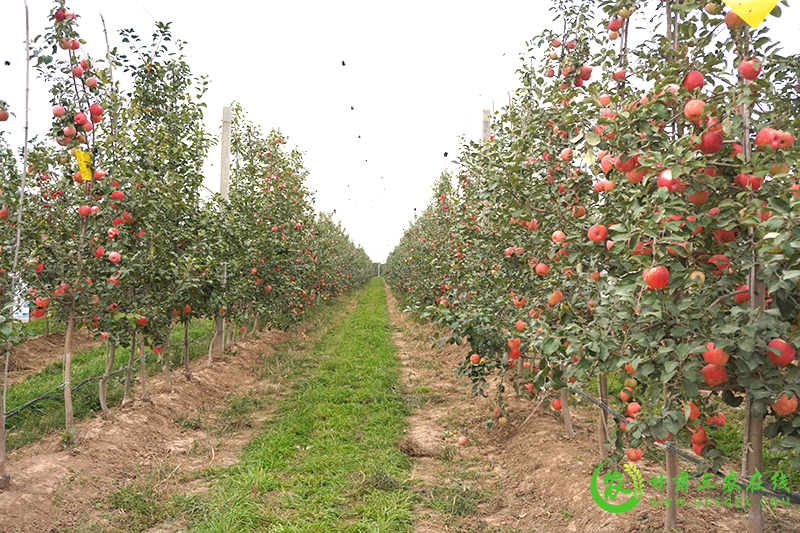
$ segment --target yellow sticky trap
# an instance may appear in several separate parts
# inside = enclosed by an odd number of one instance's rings
[[[83,151],[79,149],[75,150],[75,155],[77,159],[81,176],[84,181],[92,181],[93,173],[91,167],[91,154]]]
[[[751,27],[756,28],[777,5],[778,0],[722,0]]]

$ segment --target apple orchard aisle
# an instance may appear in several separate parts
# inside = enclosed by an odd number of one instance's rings
[[[213,485],[208,493],[194,497],[191,531],[244,531],[267,530],[296,531],[405,531],[412,522],[412,494],[401,486],[410,466],[409,459],[395,446],[402,436],[406,411],[398,386],[399,364],[389,334],[389,321],[381,278],[373,278],[366,288],[357,293],[358,305],[316,343],[310,355],[300,362],[294,391],[278,404],[276,416],[267,421],[264,432],[249,443],[237,464],[222,471],[215,472]]]

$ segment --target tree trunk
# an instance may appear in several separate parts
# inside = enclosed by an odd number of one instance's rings
[[[165,377],[165,391],[169,393],[173,393],[173,387],[170,356],[170,335],[168,332],[163,344],[162,360]]]
[[[599,409],[598,426],[598,440],[601,462],[606,459],[605,443],[608,439],[607,421],[608,421],[606,410]],[[607,406],[608,404],[608,393],[607,376],[604,374],[598,376],[598,390],[601,403]]]
[[[763,417],[751,417],[749,427],[748,441],[750,446],[748,453],[747,472],[748,477],[752,479],[756,470],[762,471],[762,457]],[[762,497],[755,493],[749,496],[748,518],[747,519],[748,533],[761,533],[763,529],[762,502]]]
[[[132,371],[136,349],[136,334],[132,333],[130,352],[126,372],[126,376],[124,390],[124,395],[122,403],[123,406],[133,402],[133,398],[131,397]]]
[[[104,417],[107,421],[113,419],[113,415],[107,405],[107,383],[109,376],[113,369],[116,346],[116,341],[111,341],[107,344],[106,351],[106,365],[105,372],[99,383],[99,398]]]
[[[569,394],[566,386],[561,389],[561,396],[562,414],[564,418],[565,428],[569,437],[571,438],[575,437],[575,433],[572,424],[571,419],[571,415],[569,407]]]
[[[146,353],[143,336],[140,332],[138,338],[138,342],[140,353],[140,369],[141,391],[141,395],[140,399],[143,401],[151,401],[147,390]]]
[[[673,503],[666,506],[665,514],[664,529],[665,533],[671,533],[675,530],[677,523],[677,506],[674,501],[677,495],[677,483],[675,480],[678,476],[679,472],[678,463],[678,455],[669,450],[666,450],[667,501]],[[674,446],[678,443],[675,435],[672,435],[667,442]]]
[[[74,431],[71,379],[71,367],[73,354],[72,339],[74,330],[75,314],[74,302],[69,313],[65,338],[64,351],[64,394],[65,416],[65,430],[70,433]]]
[[[212,360],[212,356],[220,357],[224,351],[224,340],[223,336],[224,332],[224,319],[219,313],[215,317],[215,334],[211,344],[208,363],[211,364]]]
[[[8,488],[11,478],[7,471],[6,445],[5,430],[6,394],[8,383],[7,377],[10,357],[10,351],[11,345],[7,344],[6,348],[3,383],[3,398],[2,405],[0,409],[0,490]]]
[[[184,321],[184,347],[183,351],[184,369],[184,374],[188,382],[192,380],[192,375],[189,362],[189,320]]]

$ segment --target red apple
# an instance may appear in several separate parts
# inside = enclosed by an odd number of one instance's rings
[[[692,203],[700,205],[704,203],[708,200],[709,194],[709,190],[701,190],[687,196],[687,199]]]
[[[105,252],[104,248],[102,246],[98,246],[93,253],[94,257],[98,258],[103,256]]]
[[[562,409],[562,403],[560,398],[557,398],[551,402],[551,405],[553,409],[558,411]]]
[[[702,117],[702,111],[705,104],[704,100],[694,99],[686,103],[684,107],[684,114],[688,120],[697,124],[701,121]]]
[[[601,242],[605,241],[608,235],[608,229],[603,225],[599,224],[595,224],[589,228],[588,233],[588,237],[590,241],[597,242]]]
[[[774,364],[778,366],[785,366],[791,363],[795,358],[795,348],[785,341],[777,337],[768,343],[767,358]]]
[[[703,153],[710,154],[715,154],[722,148],[723,142],[723,137],[719,133],[706,131],[701,136],[701,141],[699,148]]]
[[[649,172],[646,170],[638,170],[634,169],[629,171],[625,175],[626,179],[631,183],[640,183],[647,174]]]
[[[680,188],[681,184],[680,177],[673,177],[672,171],[669,169],[664,169],[659,175],[657,179],[657,187],[665,187],[670,192],[674,192]]]
[[[707,364],[701,371],[705,379],[706,384],[713,387],[719,385],[727,380],[727,373],[724,366],[713,364]]]
[[[111,252],[108,257],[111,262],[114,263],[118,263],[121,259],[121,255],[117,252]]]
[[[740,28],[744,25],[744,21],[739,15],[732,11],[728,11],[725,16],[724,19],[726,26],[730,29]]]
[[[757,177],[743,172],[737,175],[734,180],[733,185],[739,184],[744,188],[750,188],[754,191],[760,189],[763,182],[764,177]]]
[[[535,267],[534,271],[535,269],[536,274],[541,275],[539,276],[544,276],[548,274],[550,269],[548,265],[543,263],[538,263]]]
[[[80,216],[84,217],[89,216],[92,212],[91,207],[87,205],[83,205],[78,208],[78,212]]]
[[[787,416],[793,413],[797,410],[798,402],[798,398],[796,394],[789,398],[787,393],[783,393],[775,402],[771,404],[772,409],[780,416]]]
[[[72,69],[72,75],[75,77],[79,77],[83,76],[84,72],[83,68],[79,66],[77,66]]]
[[[669,272],[667,268],[663,266],[658,266],[644,270],[643,278],[650,289],[662,289],[666,287],[669,281]]]
[[[754,143],[757,146],[770,146],[774,149],[778,149],[781,140],[779,131],[772,128],[767,127],[761,129],[757,134]]]
[[[698,88],[702,88],[705,82],[704,75],[700,72],[695,70],[687,73],[681,85],[682,87],[686,88],[691,91]]]
[[[756,79],[759,75],[762,69],[763,65],[762,61],[752,58],[743,58],[739,65],[739,71],[743,78],[750,80]]]
[[[615,168],[621,172],[627,172],[632,170],[635,168],[637,163],[636,158],[632,157],[628,157],[623,155],[618,155],[614,160],[614,164]]]
[[[607,25],[609,30],[612,31],[619,31],[621,28],[623,23],[623,19],[621,18],[614,18],[609,21]]]
[[[637,402],[633,402],[629,403],[626,409],[626,413],[630,416],[634,416],[640,411],[641,407],[641,405]]]
[[[715,348],[713,342],[709,342],[705,345],[707,349],[703,352],[703,358],[706,363],[720,365],[724,365],[729,361],[730,354],[724,352],[722,348]]]
[[[563,295],[562,291],[558,290],[555,290],[551,295],[549,299],[548,304],[551,306],[555,305],[559,303],[563,300]]]
[[[59,105],[57,105],[52,108],[53,115],[56,117],[61,117],[65,114],[66,110],[63,106]]]
[[[632,448],[627,450],[626,454],[628,458],[631,462],[638,462],[642,457],[642,452],[640,449],[636,448]]]
[[[470,356],[470,361],[472,364],[476,364],[480,363],[481,357],[479,354],[475,353]]]

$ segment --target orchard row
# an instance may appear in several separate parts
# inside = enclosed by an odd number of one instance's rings
[[[315,213],[300,152],[285,149],[286,140],[277,129],[265,135],[248,120],[243,108],[234,104],[231,131],[231,168],[229,197],[203,193],[202,163],[213,140],[202,124],[206,79],[194,77],[181,52],[183,43],[173,40],[168,24],[159,24],[151,42],[145,42],[131,30],[122,31],[123,41],[130,45],[130,54],[104,48],[93,58],[78,32],[78,17],[59,0],[51,12],[50,28],[36,41],[32,54],[39,75],[50,87],[53,120],[50,135],[30,141],[26,171],[7,145],[0,146],[0,261],[4,275],[0,280],[7,318],[14,307],[14,291],[31,302],[32,315],[66,323],[65,392],[68,430],[72,428],[70,389],[71,331],[84,326],[113,345],[129,345],[142,338],[144,351],[162,354],[173,323],[198,316],[213,317],[220,326],[239,329],[283,328],[302,318],[315,305],[367,280],[372,271],[370,259],[327,214]],[[21,341],[20,330],[6,318],[0,329],[5,341]],[[221,345],[221,328],[214,343]]]
[[[800,370],[794,352],[800,338],[800,189],[795,174],[800,148],[793,138],[800,125],[797,56],[783,56],[766,28],[754,29],[716,2],[643,2],[559,0],[554,7],[564,32],[546,31],[529,43],[533,57],[520,68],[521,85],[511,102],[494,117],[491,138],[462,146],[458,176],[442,175],[428,208],[413,222],[387,261],[387,277],[414,310],[445,328],[452,344],[466,339],[474,353],[459,368],[481,394],[491,375],[503,376],[520,394],[553,393],[599,380],[601,395],[608,376],[616,375],[626,386],[618,399],[603,399],[628,417],[626,424],[609,424],[604,450],[638,460],[640,443],[686,438],[707,467],[720,468],[725,459],[715,445],[713,432],[726,422],[721,409],[744,409],[749,426],[776,450],[791,453],[793,468],[800,468]],[[655,35],[636,33],[636,25],[659,28]],[[554,409],[566,409],[564,394],[551,402]],[[760,466],[760,447],[745,474]],[[507,422],[500,397],[495,418]]]

